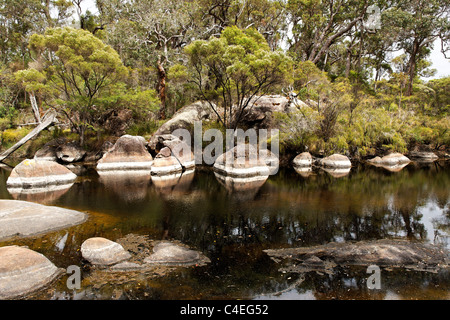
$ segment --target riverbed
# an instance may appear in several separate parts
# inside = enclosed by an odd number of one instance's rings
[[[43,290],[26,298],[31,299],[450,299],[450,276],[448,270],[435,273],[398,269],[381,271],[381,289],[371,290],[367,286],[368,275],[365,268],[356,267],[344,269],[333,274],[314,272],[299,275],[280,271],[280,265],[268,257],[263,250],[281,248],[320,245],[332,242],[346,242],[383,239],[405,239],[430,243],[448,249],[450,244],[450,163],[442,161],[430,163],[412,163],[398,172],[391,172],[383,168],[360,164],[353,167],[349,174],[336,176],[319,169],[300,174],[292,168],[284,168],[259,186],[239,188],[232,184],[225,184],[217,178],[211,168],[198,166],[194,172],[164,180],[153,179],[148,175],[123,176],[119,175],[99,176],[91,165],[72,168],[79,176],[76,182],[68,188],[44,193],[27,193],[11,194],[5,187],[10,170],[0,169],[0,198],[25,200],[87,212],[90,218],[83,224],[41,236],[0,242],[0,246],[15,244],[24,245],[43,254],[59,267],[78,266],[82,267],[82,285],[80,289],[67,289],[67,274]],[[100,236],[115,241],[130,235],[144,235],[153,240],[174,240],[200,251],[212,261],[206,265],[157,269],[147,273],[111,274],[94,270],[81,259],[80,244],[89,237]]]

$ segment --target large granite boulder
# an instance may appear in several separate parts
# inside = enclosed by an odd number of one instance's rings
[[[112,149],[104,154],[97,164],[97,171],[101,172],[110,171],[133,170],[150,170],[153,162],[153,158],[146,148],[145,146],[146,142],[144,138],[139,136],[124,135],[118,139]]]
[[[131,257],[130,253],[124,249],[121,245],[113,241],[100,237],[94,237],[86,240],[82,243],[81,248],[82,257],[94,265],[105,266],[109,266],[130,259]]]
[[[297,109],[290,101],[288,97],[280,95],[266,95],[264,96],[258,96],[251,99],[248,107],[243,110],[240,120],[241,125],[248,128],[271,128],[273,125],[273,116],[275,112],[285,113],[289,113]],[[303,101],[298,100],[298,104],[304,105]]]
[[[0,239],[8,238],[14,236],[20,236],[22,237],[31,236],[65,228],[79,224],[85,221],[87,217],[83,212],[76,211],[58,207],[42,205],[40,204],[17,200],[0,200]]]
[[[195,121],[202,121],[208,119],[215,119],[216,115],[207,101],[198,101],[189,105],[185,106],[176,112],[171,119],[164,123],[154,134],[150,139],[149,146],[152,150],[156,150],[156,145],[158,142],[158,136],[172,133],[177,129],[185,129],[189,130],[193,128]]]
[[[65,167],[53,161],[32,159],[27,159],[23,161],[13,169],[7,181],[7,188],[26,188],[45,187],[51,185],[63,185],[73,183],[77,177],[75,174]]]
[[[313,163],[313,159],[311,154],[308,152],[303,152],[298,155],[293,159],[293,163],[295,167],[301,167],[299,168],[307,167],[311,167]]]
[[[265,159],[259,155],[257,148],[250,144],[240,144],[217,157],[213,167],[216,172],[222,175],[228,176],[243,177],[266,176],[270,175],[270,170],[266,163]]]
[[[0,299],[8,299],[21,297],[43,288],[62,274],[62,269],[58,268],[44,256],[41,254],[26,248],[17,246],[0,247]]]
[[[321,166],[325,168],[342,169],[346,169],[351,168],[351,163],[348,157],[345,156],[340,154],[334,154],[332,155],[324,158],[320,160],[319,161],[320,166]]]

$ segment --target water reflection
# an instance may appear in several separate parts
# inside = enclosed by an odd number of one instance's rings
[[[265,183],[269,176],[240,177],[235,177],[222,175],[214,171],[215,178],[222,184],[232,197],[236,200],[253,200],[261,187]]]
[[[211,170],[197,170],[164,180],[153,177],[117,178],[106,179],[92,173],[79,180],[59,198],[49,199],[49,204],[88,211],[92,218],[86,224],[34,239],[21,240],[20,244],[35,248],[62,267],[80,263],[79,246],[89,236],[102,236],[115,240],[129,233],[145,234],[154,239],[175,239],[201,251],[211,259],[211,265],[159,279],[135,280],[149,286],[128,285],[124,287],[97,291],[92,288],[85,288],[87,298],[111,298],[108,294],[117,289],[123,291],[124,296],[141,299],[216,298],[241,298],[254,297],[286,289],[292,283],[262,251],[269,248],[323,244],[333,241],[366,240],[390,238],[405,238],[435,242],[448,247],[450,228],[450,165],[436,162],[431,164],[412,164],[395,173],[367,165],[356,166],[343,178],[337,179],[321,170],[306,172],[309,176],[306,180],[293,169],[280,170],[278,174],[259,181],[239,181],[216,176]],[[314,297],[318,299],[345,298],[372,298],[363,294],[366,287],[351,287],[353,277],[336,276],[329,279],[315,275],[291,291],[292,296]],[[391,282],[392,288],[400,290],[406,286],[410,291],[401,297],[425,296],[442,298],[442,291],[433,291],[429,284],[437,281],[442,288],[448,288],[449,280],[438,275],[432,279],[421,274],[403,273],[398,282]],[[0,170],[0,197],[9,198],[5,183],[8,173]],[[64,278],[60,287],[53,288],[55,296],[73,296],[64,285]],[[380,297],[384,299],[390,296],[387,290]]]
[[[150,171],[147,172],[143,171],[106,171],[100,173],[99,182],[103,184],[104,188],[113,192],[118,197],[127,203],[131,203],[144,200],[147,195],[147,191],[151,178]]]
[[[42,204],[51,204],[53,203],[62,196],[69,191],[69,189],[73,186],[73,182],[69,184],[61,185],[54,185],[46,187],[25,189],[21,188],[7,188],[13,199],[17,200],[21,200],[41,203]]]

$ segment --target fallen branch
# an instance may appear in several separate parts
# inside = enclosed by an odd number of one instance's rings
[[[56,112],[52,110],[45,115],[44,116],[40,124],[13,146],[7,150],[0,154],[0,163],[23,145],[30,140],[35,138],[40,132],[48,127],[53,124],[56,120]]]

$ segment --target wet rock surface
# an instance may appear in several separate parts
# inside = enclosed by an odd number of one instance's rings
[[[43,255],[27,248],[15,246],[0,247],[0,299],[9,299],[23,296],[43,288],[61,275],[63,270],[57,267]]]
[[[17,200],[0,200],[0,239],[10,238],[14,236],[19,237],[25,237],[44,233],[65,228],[79,224],[85,221],[87,217],[83,212],[76,211],[58,207],[42,205],[40,204]]]
[[[436,272],[442,269],[448,269],[449,256],[445,249],[434,245],[403,240],[379,240],[375,241],[364,241],[348,243],[329,243],[321,246],[264,250],[275,262],[286,262],[286,267],[282,270],[300,273],[314,271],[319,271],[329,273],[337,266],[345,267],[352,266],[363,266],[376,265],[380,267],[397,268],[404,268],[412,270]]]

